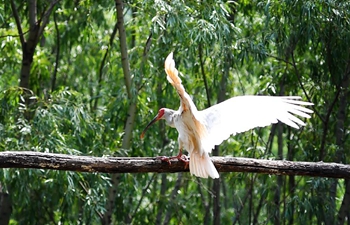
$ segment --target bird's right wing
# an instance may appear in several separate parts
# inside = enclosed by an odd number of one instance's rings
[[[280,121],[290,126],[298,129],[300,125],[304,127],[305,123],[293,115],[294,114],[302,117],[309,118],[308,113],[312,113],[313,111],[301,106],[312,105],[312,103],[300,101],[300,97],[256,96],[240,96],[238,97],[234,97],[202,111],[199,111],[200,118],[205,125],[207,132],[205,143],[207,147],[205,151],[210,151],[215,145],[219,145],[233,134],[244,132],[256,127],[262,127],[279,122]]]

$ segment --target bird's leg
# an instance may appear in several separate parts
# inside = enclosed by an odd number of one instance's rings
[[[175,158],[179,160],[180,161],[184,162],[186,165],[187,166],[189,161],[187,157],[187,156],[182,153],[183,147],[183,143],[181,139],[179,138],[178,137],[179,149],[179,154],[177,156],[171,157],[169,158],[171,159],[175,159]]]
[[[177,156],[171,157],[169,158],[171,159],[175,159],[175,158],[179,160],[180,161],[184,162],[185,164],[185,169],[187,169],[189,165],[189,160],[187,156],[182,153],[182,148],[180,148],[179,153]]]
[[[189,160],[187,156],[182,153],[183,145],[182,147],[182,143],[179,139],[179,154],[176,156],[169,157],[165,156],[160,156],[156,158],[159,159],[162,161],[166,162],[170,165],[171,165],[171,161],[169,160],[176,159],[185,163],[185,168],[187,168],[189,164]]]
[[[187,156],[182,153],[182,148],[180,148],[179,153],[177,156],[169,157],[169,159],[178,159],[178,160],[188,164],[189,160]]]
[[[189,164],[189,160],[187,156],[182,153],[182,149],[180,149],[179,154],[176,156],[169,157],[165,156],[159,156],[156,158],[162,161],[166,162],[170,165],[171,165],[171,161],[169,160],[176,159],[185,163],[185,168],[187,168]]]

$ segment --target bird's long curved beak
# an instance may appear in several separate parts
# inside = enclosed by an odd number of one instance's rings
[[[140,137],[142,140],[146,131],[147,131],[150,126],[159,120],[160,120],[159,114],[157,114],[152,120],[145,128],[142,132],[140,136]]]

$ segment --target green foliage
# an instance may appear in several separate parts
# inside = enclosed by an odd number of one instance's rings
[[[276,127],[256,129],[231,138],[220,146],[220,155],[227,156],[306,161],[324,161],[348,163],[350,144],[348,130],[349,125],[350,23],[350,2],[341,0],[293,1],[167,1],[132,1],[124,4],[124,17],[128,44],[127,48],[132,76],[132,92],[138,105],[131,148],[121,149],[129,103],[124,80],[118,30],[112,40],[117,18],[114,1],[59,1],[54,7],[40,44],[36,47],[30,74],[30,89],[18,88],[23,54],[17,26],[10,7],[0,5],[0,151],[35,151],[79,155],[153,156],[177,154],[177,132],[160,122],[149,130],[144,140],[139,139],[140,132],[161,107],[178,108],[179,100],[175,90],[166,80],[163,67],[165,58],[172,50],[185,87],[200,110],[232,96],[247,94],[280,95],[297,95],[314,103],[314,115],[300,131],[285,127],[280,131]],[[115,224],[211,224],[215,216],[213,203],[218,197],[221,207],[220,218],[221,224],[335,224],[346,190],[346,182],[331,179],[290,176],[286,177],[240,173],[221,173],[220,195],[214,197],[212,180],[198,179],[187,174],[121,174],[117,184],[110,182],[110,175],[41,170],[3,169],[0,173],[0,191],[10,193],[13,205],[12,224],[100,224],[110,197],[109,188],[113,185],[118,185],[112,219]],[[27,2],[14,1],[17,7],[26,40],[29,27]],[[38,19],[48,7],[47,2],[38,1]],[[282,132],[283,145],[279,153],[277,133]],[[145,52],[146,41],[151,36],[150,50]]]
[[[24,94],[25,90],[18,88],[11,88],[1,93],[1,132],[0,136],[1,150],[27,150],[79,155],[81,154],[101,156],[106,151],[101,137],[105,128],[97,118],[91,116],[84,103],[85,99],[82,94],[72,91],[64,90],[52,93],[51,98],[43,99],[33,95],[28,98],[29,103],[25,102]],[[17,223],[38,223],[43,224],[60,222],[65,223],[73,223],[78,220],[84,223],[88,221],[99,221],[98,213],[103,213],[105,200],[103,197],[106,193],[106,189],[109,185],[109,178],[102,174],[86,174],[45,170],[6,169],[1,171],[1,180],[3,191],[8,191],[11,195],[14,210],[13,217],[18,218]],[[75,214],[80,217],[71,216]]]

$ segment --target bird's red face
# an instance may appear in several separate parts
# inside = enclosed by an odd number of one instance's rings
[[[165,110],[166,109],[162,108],[158,111],[158,113],[146,127],[142,132],[140,136],[142,140],[142,137],[143,139],[145,133],[150,126],[157,121],[163,118]]]

